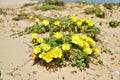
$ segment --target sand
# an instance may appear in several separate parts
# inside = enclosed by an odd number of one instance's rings
[[[120,13],[120,7],[113,10],[111,18],[110,16],[111,12],[109,10],[105,10],[105,11],[107,14],[105,18],[99,18],[92,14],[93,15],[86,15],[83,13],[84,9],[82,8],[78,8],[75,3],[66,3],[66,5],[67,9],[60,11],[50,10],[52,11],[45,11],[37,10],[39,11],[34,11],[34,7],[40,7],[42,3],[39,4],[27,7],[21,7],[17,5],[18,8],[17,9],[12,7],[12,8],[7,7],[8,4],[3,6],[4,5],[0,5],[1,9],[7,12],[7,15],[0,15],[0,71],[1,75],[0,75],[3,80],[120,80],[120,26],[116,27],[118,28],[113,28],[109,27],[108,22],[111,20],[115,20],[120,21],[120,17],[119,19]],[[14,21],[11,19],[21,12],[21,10],[26,13],[30,15],[33,14],[37,15],[41,15],[45,17],[56,17],[52,14],[56,14],[58,18],[59,16],[63,17],[66,16],[77,15],[78,18],[84,17],[88,17],[100,28],[101,32],[97,37],[99,41],[97,43],[101,49],[100,56],[99,58],[102,60],[104,65],[98,64],[94,59],[92,64],[91,62],[90,64],[90,68],[80,71],[78,68],[69,66],[61,68],[58,68],[58,71],[53,72],[52,70],[47,71],[44,66],[36,65],[32,66],[33,62],[33,60],[30,56],[32,53],[32,49],[27,45],[29,45],[31,40],[31,36],[29,35],[25,35],[21,37],[15,38],[10,37],[10,35],[17,31],[21,31],[33,24],[33,22],[32,22],[27,19],[23,19],[19,21]],[[103,48],[104,50],[105,48],[109,49],[113,52],[111,54],[103,52]],[[104,24],[100,25],[99,26],[99,22],[101,22]],[[0,3],[1,4],[3,4],[3,0],[1,0]],[[71,10],[71,6],[73,7]]]
[[[17,8],[23,5],[23,4],[31,2],[31,1],[32,0],[0,0],[0,8]],[[32,1],[32,2],[36,2],[37,1]]]

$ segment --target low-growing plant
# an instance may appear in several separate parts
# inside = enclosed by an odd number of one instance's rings
[[[107,9],[112,10],[113,8],[113,4],[109,3],[104,3],[103,6]]]
[[[28,18],[28,14],[24,13],[21,13],[19,14],[15,17],[11,20],[13,20],[18,21],[22,19],[27,19]]]
[[[85,7],[84,6],[92,4],[93,3],[81,1],[76,1],[77,4],[76,7],[81,8]]]
[[[105,17],[105,13],[100,9],[97,9],[96,11],[96,15],[97,17],[104,18]]]
[[[119,26],[120,22],[113,20],[115,21],[111,21],[109,22],[109,26],[114,28],[118,26]]]
[[[84,12],[87,14],[91,14],[96,12],[96,8],[94,7],[87,7],[89,8],[85,8]]]
[[[19,17],[15,17],[11,20],[18,21],[21,19]]]
[[[3,15],[1,14],[6,15],[7,13],[7,12],[2,10],[1,8],[0,11],[0,15]]]
[[[22,6],[23,7],[27,7],[35,5],[35,3],[27,3]]]
[[[45,66],[50,67],[52,65],[54,67],[58,67],[70,65],[78,67],[81,69],[84,69],[85,67],[89,67],[90,57],[93,56],[95,55],[93,54],[98,54],[99,52],[99,50],[95,41],[91,38],[84,34],[79,35],[77,34],[68,33],[64,34],[61,32],[55,32],[51,37],[45,38],[38,36],[38,34],[34,33],[32,33],[33,52],[32,57],[33,57],[35,62],[33,63],[36,64],[41,64]]]
[[[85,8],[84,12],[87,14],[94,14],[95,13],[97,17],[104,18],[105,16],[104,10],[103,12],[99,7],[93,6],[95,7],[91,7]]]
[[[95,37],[97,33],[98,35],[100,31],[98,27],[95,26],[89,18],[81,18],[78,20],[76,16],[72,16],[71,18],[65,17],[66,18],[62,18],[58,20],[51,19],[49,23],[49,20],[43,20],[41,25],[40,23],[39,25],[39,21],[38,17],[37,19],[35,19],[36,24],[32,26],[26,28],[22,33],[25,34],[29,34],[34,32],[37,33],[44,33],[50,31],[51,33],[51,34],[58,31],[67,31],[73,33],[84,33],[91,37]],[[31,17],[28,18],[32,20],[32,18],[34,17],[31,16]],[[47,22],[47,26],[46,24]]]
[[[40,9],[44,11],[49,10],[62,10],[63,8],[63,7],[55,5],[43,5]]]
[[[102,51],[106,53],[110,53],[113,52],[109,49],[106,48]]]
[[[60,6],[64,6],[64,2],[60,0],[44,0],[45,3],[49,5],[53,5]]]

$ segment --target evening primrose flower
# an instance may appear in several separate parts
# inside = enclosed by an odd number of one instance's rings
[[[81,26],[82,25],[82,21],[78,20],[77,23],[78,26]]]
[[[85,22],[88,23],[92,21],[88,18],[86,18]]]
[[[94,23],[90,22],[89,21],[88,26],[93,26],[93,24]]]
[[[91,38],[86,35],[82,35],[81,38],[86,41],[92,46],[95,46],[96,44],[96,42]]]
[[[55,21],[54,24],[55,26],[59,26],[60,24],[60,22],[59,21]]]
[[[37,33],[32,33],[32,37],[33,39],[37,39],[38,36]]]
[[[95,53],[99,53],[100,52],[98,47],[96,46],[95,45],[94,51]]]
[[[34,49],[33,49],[35,54],[39,54],[37,53],[41,52],[41,48],[39,46],[35,46]]]
[[[76,16],[72,16],[71,19],[74,23],[75,22],[77,21],[77,17]]]
[[[46,19],[45,19],[41,22],[46,26],[50,25],[49,24],[49,21]]]
[[[48,53],[50,52],[44,53],[46,52],[41,52],[43,53],[39,54],[39,58],[41,58],[47,62],[48,63],[52,61],[53,59],[53,57]]]
[[[52,54],[53,57],[56,58],[61,58],[62,56],[62,50],[58,47],[56,47],[51,50]]]
[[[79,35],[75,34],[73,34],[72,37],[72,43],[77,44],[79,44],[80,39]]]
[[[29,16],[30,21],[32,18],[33,20],[33,16]]]
[[[35,18],[35,22],[38,23],[40,21],[39,18]]]
[[[78,43],[78,44],[82,49],[84,45],[84,42],[81,38]]]
[[[83,52],[87,54],[92,54],[92,49],[90,48],[85,48],[84,47]]]
[[[65,50],[70,50],[70,45],[71,44],[65,43],[63,44],[62,45],[62,49]]]
[[[91,38],[89,37],[85,40],[92,46],[96,46],[96,42]]]
[[[84,40],[86,40],[88,38],[87,35],[84,34],[80,37]]]
[[[60,32],[56,32],[54,35],[55,38],[59,39],[63,37],[62,33]]]
[[[41,47],[44,51],[47,51],[52,47],[48,44],[43,43],[40,45]]]
[[[45,41],[44,40],[42,37],[38,37],[37,40],[40,44],[41,43]]]
[[[86,20],[83,18],[81,18],[80,21],[83,22]]]
[[[85,41],[83,41],[83,48],[87,48],[90,47],[89,43]]]

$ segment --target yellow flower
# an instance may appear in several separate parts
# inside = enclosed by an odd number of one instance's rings
[[[41,47],[44,51],[47,51],[52,47],[48,44],[43,43],[40,45]]]
[[[83,52],[87,54],[92,54],[92,49],[90,48],[85,48],[84,47]]]
[[[91,38],[89,37],[85,40],[92,46],[96,46],[96,42]]]
[[[61,58],[62,56],[62,50],[58,47],[56,47],[52,49],[51,52],[53,57],[56,58]]]
[[[76,16],[72,16],[71,19],[73,22],[76,22],[77,20]]]
[[[80,37],[84,40],[86,40],[88,38],[87,35],[84,34]]]
[[[101,15],[103,15],[103,12],[101,11],[98,13]]]
[[[65,50],[70,50],[70,44],[65,43],[63,44],[62,45],[62,49]]]
[[[88,18],[86,18],[86,22],[88,25],[89,26],[93,26],[93,25],[92,21]]]
[[[34,53],[37,54],[40,52],[41,52],[41,48],[39,46],[35,46],[34,49]]]
[[[52,61],[53,59],[53,58],[48,51],[47,53],[43,52],[41,52],[43,53],[39,54],[39,58],[41,58],[47,62],[48,63]]]
[[[80,21],[83,22],[85,21],[84,18],[81,18]]]
[[[88,26],[93,26],[93,24],[94,23],[90,22],[89,21]]]
[[[38,37],[37,33],[32,33],[32,38],[36,39]]]
[[[41,43],[45,41],[44,40],[42,37],[38,37],[37,40],[40,44]]]
[[[29,16],[30,21],[32,18],[33,20],[33,16]]]
[[[49,21],[46,19],[45,19],[41,22],[46,26],[50,25],[49,24]]]
[[[83,48],[87,48],[90,47],[89,43],[85,41],[83,41]]]
[[[96,53],[99,53],[100,52],[98,47],[96,46],[94,49],[95,54]]]
[[[82,24],[82,23],[79,19],[77,22],[78,27],[79,26],[83,25]]]
[[[88,23],[92,21],[88,18],[87,17],[85,22]]]
[[[78,44],[82,49],[84,45],[84,41],[81,39],[80,39]]]
[[[39,18],[35,18],[35,22],[38,23],[40,21]]]
[[[55,38],[59,39],[63,37],[62,33],[60,32],[56,32],[54,35]]]
[[[72,37],[72,43],[77,44],[79,44],[80,39],[79,35],[75,34],[73,34]]]
[[[59,21],[56,21],[55,20],[54,25],[59,26],[60,24],[60,22]]]

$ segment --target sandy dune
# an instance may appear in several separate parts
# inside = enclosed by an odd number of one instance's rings
[[[120,17],[119,19],[120,13],[120,7],[116,9],[113,10],[112,15],[112,17],[108,16],[112,13],[109,10],[105,10],[106,14],[107,13],[106,17],[102,19],[100,18],[98,18],[94,15],[85,15],[83,12],[84,9],[76,7],[74,6],[77,4],[73,3],[66,3],[67,8],[66,10],[58,11],[53,11],[55,10],[50,11],[46,11],[44,12],[40,10],[39,11],[35,11],[33,10],[35,6],[41,6],[41,2],[39,5],[35,5],[28,7],[20,8],[16,9],[10,8],[12,9],[2,9],[7,12],[7,15],[0,15],[0,73],[1,73],[0,77],[4,80],[120,80],[120,26],[116,27],[118,28],[113,28],[109,27],[108,22],[111,20],[115,20],[120,21]],[[90,64],[90,68],[86,69],[85,71],[81,71],[78,69],[74,67],[69,66],[61,68],[59,68],[57,72],[48,71],[43,67],[39,65],[32,66],[33,62],[32,58],[30,56],[32,53],[32,49],[27,45],[30,44],[31,37],[30,35],[26,35],[21,37],[15,38],[10,37],[10,35],[14,33],[13,31],[22,31],[24,28],[29,26],[33,24],[34,23],[28,20],[29,19],[25,19],[18,21],[13,21],[12,18],[16,16],[23,8],[26,11],[22,11],[30,15],[30,14],[34,14],[32,12],[37,15],[41,15],[45,17],[54,17],[53,13],[54,15],[55,13],[58,17],[60,16],[62,17],[70,15],[77,15],[78,18],[84,17],[88,17],[100,28],[101,32],[97,37],[99,39],[98,44],[101,49],[100,57],[99,58],[104,61],[103,62],[104,65],[98,64],[95,60],[94,62]],[[107,48],[111,50],[113,52],[110,54],[108,54],[102,51],[102,50],[106,48]],[[4,6],[8,8],[8,7],[4,5],[3,0],[0,0],[0,7],[2,7]],[[99,26],[99,22],[101,22],[104,24],[100,25]],[[19,0],[13,0],[17,3],[18,1]],[[74,7],[71,10],[70,6]],[[28,0],[22,0],[26,2]],[[23,3],[19,1],[20,3],[21,4]],[[9,6],[12,4],[11,2]],[[7,4],[8,6],[8,3],[4,3]],[[7,0],[9,1],[11,0]]]

